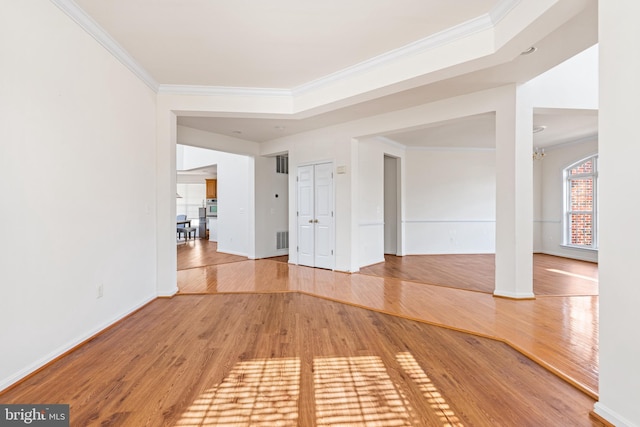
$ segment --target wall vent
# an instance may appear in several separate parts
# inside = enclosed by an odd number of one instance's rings
[[[288,249],[289,247],[289,231],[280,231],[276,233],[276,240],[277,244],[276,245],[276,249]]]
[[[288,156],[276,156],[276,171],[277,173],[288,174]]]

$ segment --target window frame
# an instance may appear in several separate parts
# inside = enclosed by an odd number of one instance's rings
[[[569,165],[563,169],[563,187],[564,195],[563,218],[563,246],[575,249],[590,250],[598,250],[598,244],[599,240],[598,236],[598,194],[599,190],[598,177],[598,154],[592,154],[577,161]],[[573,180],[585,179],[586,178],[593,178],[592,193],[592,211],[576,210],[571,210],[572,203],[571,184]],[[580,245],[571,243],[572,239],[571,218],[575,214],[592,214],[591,229],[591,245]],[[592,172],[570,175],[571,170],[588,161],[592,160]]]

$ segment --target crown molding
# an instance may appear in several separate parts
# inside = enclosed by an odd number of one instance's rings
[[[229,95],[242,96],[271,97],[292,97],[292,91],[287,89],[254,88],[234,87],[210,86],[184,85],[165,85],[163,84],[158,86],[158,93],[170,94],[187,95],[224,96],[231,96]]]
[[[334,82],[352,77],[359,74],[363,74],[377,67],[386,65],[391,63],[416,54],[439,47],[459,39],[469,36],[487,29],[493,28],[492,18],[489,14],[485,14],[478,17],[411,43],[402,47],[377,56],[310,82],[295,87],[292,91],[294,96],[303,94]]]
[[[404,46],[364,61],[360,63],[291,89],[247,88],[186,85],[161,85],[116,41],[96,22],[72,0],[50,0],[97,41],[155,92],[171,94],[196,95],[203,95],[293,97],[304,94],[335,82],[365,73],[377,67],[386,65],[410,56],[445,45],[452,42],[495,27],[522,0],[501,0],[488,13]]]
[[[517,6],[522,0],[504,0],[499,2],[493,7],[489,13],[494,26],[498,24],[501,20],[507,16],[509,12]]]
[[[72,0],[51,0],[51,2],[64,12],[68,16],[97,41],[150,88],[156,93],[158,90],[159,84],[137,61],[94,20]]]
[[[376,67],[385,65],[412,55],[436,48],[494,27],[498,23],[507,16],[509,12],[523,0],[502,0],[497,3],[488,13],[467,21],[401,47],[369,59],[352,66],[299,86],[295,87],[292,91],[293,95],[300,95],[339,80],[345,79],[360,74],[365,73]]]

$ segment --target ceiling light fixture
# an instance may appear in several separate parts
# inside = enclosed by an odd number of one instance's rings
[[[526,50],[522,52],[521,51],[521,55],[528,55],[533,53],[538,50],[537,49],[535,46],[531,46]]]
[[[545,153],[544,148],[540,149],[537,146],[534,150],[534,151],[532,156],[534,161],[537,160],[541,160],[545,157]]]
[[[532,131],[534,134],[539,133],[543,131],[548,127],[544,125],[539,125],[541,126],[535,126]]]

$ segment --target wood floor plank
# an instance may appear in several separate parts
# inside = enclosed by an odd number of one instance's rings
[[[180,293],[228,293],[299,292],[403,317],[446,327],[504,341],[594,397],[598,394],[598,313],[596,296],[541,297],[534,300],[516,301],[494,297],[490,294],[401,280],[394,278],[342,273],[287,264],[266,260],[255,260],[177,272]]]
[[[482,334],[504,340],[596,397],[598,388],[598,312],[597,308],[598,280],[597,264],[543,254],[534,254],[534,289],[538,297],[575,296],[590,296],[595,298],[577,298],[534,303],[535,310],[521,303],[514,307],[527,309],[520,313],[505,312],[504,326],[487,330],[482,327],[482,322],[491,321],[491,315],[479,317],[480,323],[456,313],[459,318],[451,319],[446,301],[452,293],[443,290],[445,304],[429,310],[441,315],[426,317],[421,308],[408,310],[397,300],[400,294],[411,295],[420,289],[406,284],[399,286],[393,283],[394,278],[408,278],[417,283],[428,283],[432,280],[442,286],[458,289],[467,289],[493,294],[494,255],[458,255],[389,257],[393,261],[371,266],[382,269],[373,275],[387,278],[389,283],[382,291],[370,292],[369,299],[353,296],[350,286],[330,284],[334,277],[329,275],[327,279],[317,279],[328,275],[320,270],[311,277],[303,278],[302,282],[321,284],[307,291],[311,294],[373,308],[386,312]],[[481,308],[489,313],[503,309],[504,304],[495,306],[481,302],[487,298],[480,297],[476,303],[468,304],[469,313],[474,316],[474,308]],[[279,292],[302,288],[289,286],[282,278],[286,275],[281,265],[278,275],[280,280],[271,282],[274,291]],[[532,324],[539,332],[541,324],[551,332],[549,337],[520,334],[519,330],[531,329]],[[247,277],[244,282],[245,291],[251,288],[252,279]],[[375,281],[364,285],[368,291]],[[272,270],[268,268],[266,277],[271,277]],[[381,306],[377,300],[385,301]],[[508,310],[514,310],[511,303]],[[363,275],[371,275],[370,270]]]
[[[492,294],[495,287],[495,254],[462,254],[460,255],[417,255],[401,256],[385,255],[385,262],[365,267],[360,270],[359,274],[396,278],[409,281],[488,293]],[[533,254],[533,284],[535,296],[543,296],[598,295],[598,277],[597,264],[578,260],[570,260],[565,258],[543,254]]]
[[[419,426],[452,425],[531,426],[548,425],[599,426],[588,415],[595,401],[503,343],[297,293],[185,295],[169,299],[158,299],[72,353],[0,396],[2,403],[29,402],[70,403],[72,425],[161,426],[231,425],[240,426],[329,426],[338,425]]]
[[[206,266],[247,260],[247,257],[224,253],[217,251],[217,242],[201,239],[192,239],[184,241],[177,245],[177,269],[182,270]]]

